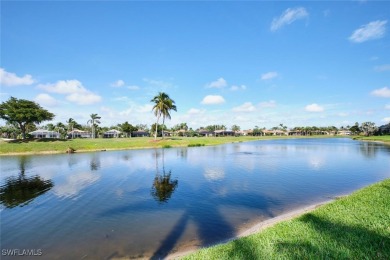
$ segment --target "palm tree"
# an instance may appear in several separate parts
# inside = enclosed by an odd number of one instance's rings
[[[64,130],[65,129],[65,125],[63,123],[59,122],[55,125],[54,131],[55,130],[60,134],[61,138],[65,138],[64,137],[66,133]]]
[[[87,124],[91,123],[92,129],[92,138],[95,138],[95,126],[97,126],[97,124],[100,124],[99,118],[100,119],[102,118],[96,114],[92,114],[90,115],[91,119],[87,121]]]
[[[170,110],[178,111],[177,110],[175,103],[175,101],[170,98],[167,94],[163,92],[160,92],[150,101],[154,103],[154,105],[152,109],[154,113],[157,118],[155,130],[155,141],[157,137],[158,122],[161,116],[163,117],[163,125],[164,127],[165,118],[171,119],[170,112]],[[164,134],[162,129],[162,138],[164,138]]]
[[[73,128],[75,124],[75,120],[73,118],[69,118],[66,122],[68,125],[68,131],[72,131],[72,140],[74,137]]]

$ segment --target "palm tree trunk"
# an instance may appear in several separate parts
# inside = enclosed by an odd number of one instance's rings
[[[157,119],[155,129],[155,137],[154,135],[156,141],[157,138],[157,134],[158,126],[159,117],[160,119],[160,113],[157,117]]]
[[[164,139],[164,128],[165,118],[163,115],[163,119],[162,130],[162,139]]]
[[[95,127],[94,120],[92,120],[92,131],[93,139],[95,139]]]

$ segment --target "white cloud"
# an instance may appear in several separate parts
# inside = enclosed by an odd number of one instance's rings
[[[82,93],[74,93],[67,96],[66,99],[71,102],[75,103],[79,105],[88,105],[100,102],[101,101],[101,97],[91,92],[86,92]]]
[[[220,78],[215,81],[211,82],[207,84],[206,83],[206,88],[223,88],[227,86],[227,83],[225,79],[221,78]]]
[[[42,84],[38,85],[38,88],[42,89],[50,93],[54,93],[67,95],[66,98],[69,101],[81,105],[87,105],[96,103],[101,101],[101,97],[98,95],[93,93],[85,88],[80,81],[76,80],[63,80],[53,84]]]
[[[127,89],[132,90],[138,90],[141,88],[139,86],[135,85],[130,85],[132,86],[127,86]]]
[[[349,113],[343,112],[341,112],[337,114],[338,116],[343,117],[349,116]]]
[[[383,65],[377,66],[373,69],[375,69],[375,71],[381,72],[390,71],[390,64],[385,64]]]
[[[114,82],[111,84],[112,87],[119,88],[124,86],[125,84],[126,83],[122,80],[118,80]]]
[[[237,107],[234,107],[232,110],[235,112],[252,112],[256,110],[256,109],[251,102],[245,102],[245,103]]]
[[[382,121],[386,123],[390,123],[390,117],[385,117],[387,118],[383,118]]]
[[[277,77],[278,75],[278,73],[276,72],[268,72],[261,75],[261,80],[269,80]]]
[[[171,83],[160,80],[156,80],[147,78],[144,78],[143,81],[151,85],[159,87],[164,89],[168,88],[173,87],[173,84]]]
[[[136,111],[140,113],[144,113],[148,112],[148,113],[152,112],[153,106],[152,104],[146,104],[144,105],[138,106],[136,107]]]
[[[31,75],[27,74],[22,77],[18,77],[15,73],[11,73],[4,70],[6,69],[0,68],[0,84],[6,86],[11,86],[26,85],[30,85],[35,83],[36,81],[37,80],[33,79]]]
[[[380,97],[389,98],[390,98],[390,89],[388,87],[384,87],[380,89],[377,89],[371,92],[372,95]]]
[[[306,111],[311,112],[323,112],[324,110],[325,109],[321,106],[315,103],[309,105],[308,104],[305,108]]]
[[[114,101],[118,101],[128,103],[132,102],[131,101],[131,99],[129,97],[125,96],[120,96],[122,97],[118,97],[111,99]]]
[[[390,104],[386,104],[388,105],[385,105],[385,108],[386,110],[390,110]]]
[[[245,90],[247,87],[244,85],[236,86],[238,85],[234,85],[232,86],[231,86],[230,90],[232,91]]]
[[[126,84],[125,83],[123,80],[118,80],[116,81],[112,83],[111,82],[111,87],[116,88],[120,88],[125,87]],[[129,85],[131,86],[126,86],[127,89],[132,90],[139,90],[140,88],[139,86],[135,85]],[[158,81],[154,81],[155,84],[159,84],[155,82],[157,82]]]
[[[378,20],[369,23],[360,27],[360,28],[355,30],[349,38],[350,41],[359,43],[364,42],[370,40],[382,38],[385,34],[386,29],[385,26],[387,22],[387,20],[383,20],[383,21]]]
[[[276,107],[276,101],[272,100],[268,101],[267,101],[259,103],[259,106],[263,108],[271,108]]]
[[[83,87],[81,82],[77,80],[64,80],[62,81],[58,81],[57,83],[53,84],[42,84],[38,85],[38,88],[45,90],[48,92],[52,93],[63,94],[70,94],[76,92],[83,92],[87,90]]]
[[[206,105],[221,104],[225,102],[224,98],[222,96],[218,95],[208,95],[204,97],[201,103]]]
[[[52,107],[57,105],[58,103],[58,101],[56,99],[49,95],[45,93],[41,93],[35,97],[34,101],[41,105],[46,106]]]
[[[305,8],[301,7],[296,7],[298,8],[289,8],[284,11],[280,17],[274,18],[271,24],[271,31],[275,31],[286,25],[290,24],[297,20],[302,19],[308,16],[309,15]]]
[[[192,108],[186,112],[191,115],[194,115],[199,114],[203,112],[203,110]]]

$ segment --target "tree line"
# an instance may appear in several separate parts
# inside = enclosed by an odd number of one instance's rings
[[[98,114],[94,113],[90,115],[90,119],[85,124],[81,124],[72,118],[70,118],[65,122],[49,123],[39,128],[58,132],[62,138],[67,138],[69,133],[76,129],[80,130],[91,131],[91,137],[95,138],[100,136],[105,132],[111,129],[115,129],[123,133],[123,137],[131,137],[133,132],[138,131],[144,131],[153,135],[155,139],[159,136],[164,137],[166,132],[174,133],[180,136],[199,136],[199,131],[205,131],[212,132],[218,130],[228,130],[228,126],[221,124],[217,124],[200,127],[194,130],[184,122],[176,125],[170,128],[165,127],[165,119],[171,119],[171,111],[178,111],[174,100],[169,95],[163,92],[159,92],[151,101],[153,105],[152,111],[156,117],[156,122],[149,127],[145,124],[132,125],[128,121],[109,127],[101,127],[101,118]],[[16,138],[19,136],[24,139],[27,137],[28,133],[37,130],[38,125],[45,121],[50,121],[54,119],[55,115],[43,108],[38,104],[32,101],[12,97],[8,100],[0,104],[0,117],[6,121],[6,125],[0,127],[0,133],[3,137],[10,138]],[[269,130],[256,126],[252,129],[241,132],[241,127],[235,124],[229,127],[232,132],[256,136],[277,133],[286,133],[290,132],[298,133],[302,135],[311,135],[329,133],[336,134],[341,131],[349,131],[351,135],[375,135],[390,134],[390,124],[378,128],[373,122],[365,122],[361,124],[357,122],[352,126],[343,126],[339,128],[332,126],[325,127],[309,126],[294,127],[289,129],[283,124],[273,127]],[[158,123],[162,118],[162,124]]]

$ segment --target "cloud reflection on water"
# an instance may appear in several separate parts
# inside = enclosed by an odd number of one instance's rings
[[[66,177],[64,182],[60,182],[56,184],[52,191],[56,196],[66,198],[73,198],[77,197],[82,190],[86,188],[100,179],[100,175],[90,172],[80,172],[78,173],[71,173],[71,175]]]

